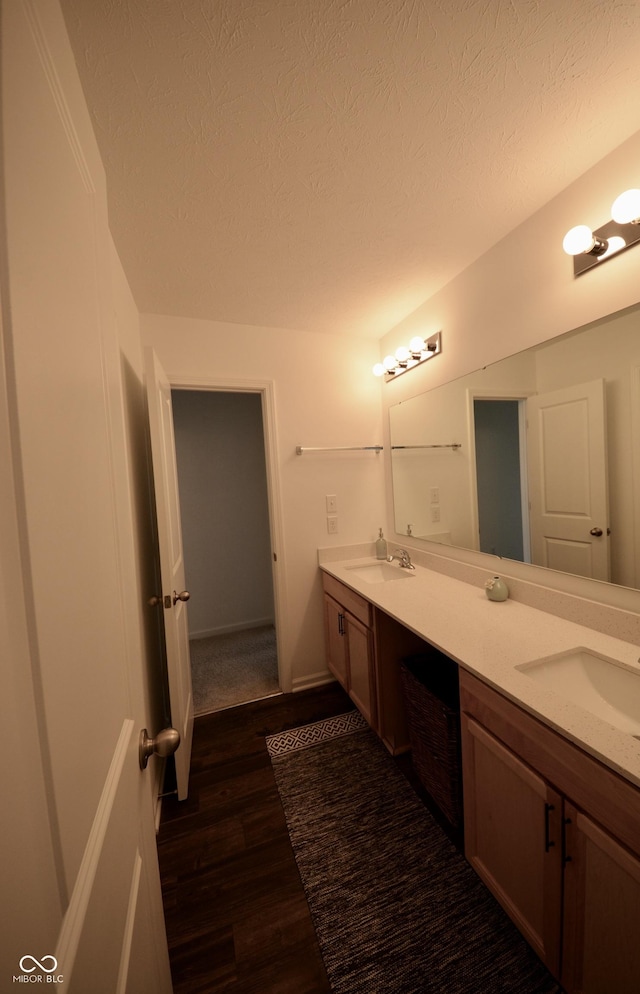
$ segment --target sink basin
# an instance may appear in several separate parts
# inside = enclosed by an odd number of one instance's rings
[[[414,575],[412,571],[394,564],[383,561],[382,562],[370,563],[348,567],[349,571],[359,578],[371,583],[376,583],[389,582],[401,579],[410,578]]]
[[[516,666],[518,670],[545,687],[618,728],[635,736],[640,736],[640,671],[615,660],[600,656],[584,648],[578,648]]]

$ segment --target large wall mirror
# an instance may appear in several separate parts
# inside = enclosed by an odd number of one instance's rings
[[[640,305],[501,361],[390,408],[390,420],[395,532],[630,587],[640,588]]]

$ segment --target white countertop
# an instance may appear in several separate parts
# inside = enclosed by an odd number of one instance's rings
[[[376,561],[368,558],[321,563],[321,568],[450,657],[459,664],[635,784],[640,786],[640,741],[538,684],[515,667],[520,664],[579,647],[632,666],[640,673],[638,646],[544,612],[510,599],[502,602],[490,602],[483,589],[418,565],[405,579],[389,582],[372,583],[357,576],[349,567]]]

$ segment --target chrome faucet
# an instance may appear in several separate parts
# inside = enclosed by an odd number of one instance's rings
[[[388,557],[388,561],[390,562],[397,558],[401,567],[409,569],[415,569],[415,567],[412,563],[409,553],[404,549],[396,549],[395,554]]]

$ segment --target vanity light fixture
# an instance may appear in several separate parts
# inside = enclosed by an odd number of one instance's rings
[[[410,369],[415,367],[439,354],[442,350],[441,341],[441,332],[439,331],[425,339],[419,336],[412,338],[408,346],[400,346],[393,355],[386,356],[381,363],[377,363],[373,368],[374,375],[385,377],[386,383]]]
[[[568,231],[563,241],[563,250],[574,258],[574,276],[577,276],[621,251],[640,241],[640,190],[632,189],[626,191],[615,200],[611,209],[612,220],[592,231],[587,225],[578,225]]]

